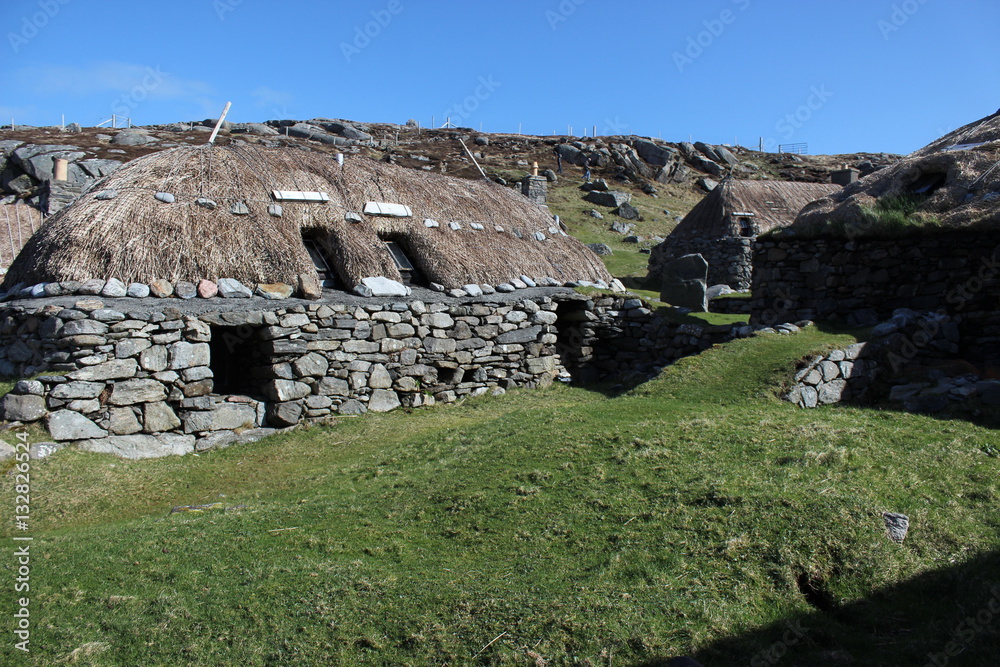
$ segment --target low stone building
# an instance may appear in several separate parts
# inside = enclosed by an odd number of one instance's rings
[[[791,224],[802,208],[811,201],[826,196],[841,188],[837,185],[762,180],[752,181],[727,178],[697,204],[662,243],[652,249],[648,265],[648,275],[652,287],[658,288],[664,266],[677,258],[692,254],[701,254],[709,263],[708,285],[724,284],[738,290],[749,290],[752,273],[752,243],[758,235]]]

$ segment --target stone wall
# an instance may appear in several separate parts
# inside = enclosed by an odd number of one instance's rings
[[[704,326],[671,319],[652,312],[641,299],[607,295],[587,296],[563,289],[533,291],[530,297],[449,302],[359,300],[352,304],[292,302],[284,309],[261,300],[244,305],[184,304],[128,309],[125,304],[144,304],[154,300],[121,300],[119,311],[96,299],[61,298],[7,304],[0,313],[0,364],[6,376],[39,377],[19,382],[0,402],[0,418],[21,421],[44,420],[54,440],[91,450],[138,458],[202,451],[251,440],[303,421],[428,405],[520,387],[544,386],[556,379],[586,381],[617,379],[632,385],[656,375],[667,363],[732,338],[735,328]]]
[[[765,237],[755,245],[752,297],[752,322],[768,324],[772,321],[819,320],[869,326],[890,317],[894,310],[902,308],[924,311],[935,311],[953,316],[961,331],[963,344],[971,354],[997,358],[1000,346],[1000,232],[952,231],[893,239],[846,242],[842,239],[784,239],[780,237]]]
[[[704,239],[683,239],[668,237],[665,241],[652,249],[649,264],[649,277],[655,283],[653,287],[658,288],[664,266],[671,261],[688,254],[701,254],[709,264],[708,275],[708,285],[725,284],[736,290],[747,290],[751,283],[753,238],[731,237]]]
[[[270,310],[247,307],[186,313],[173,307],[123,313],[93,299],[38,307],[9,304],[0,318],[0,354],[6,375],[27,376],[44,373],[35,380],[19,384],[0,407],[6,418],[27,421],[44,418],[54,440],[78,442],[86,449],[136,457],[188,452],[227,445],[258,427],[285,427],[306,419],[424,405],[523,386],[544,385],[566,371],[557,355],[556,302],[547,295],[503,303],[426,303],[418,301],[358,305],[304,304]],[[563,298],[574,300],[576,293],[566,290]]]

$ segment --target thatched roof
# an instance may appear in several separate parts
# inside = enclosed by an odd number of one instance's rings
[[[126,283],[231,278],[250,284],[281,282],[295,285],[299,274],[317,273],[303,242],[303,233],[319,240],[347,290],[368,276],[401,277],[383,241],[397,241],[429,280],[451,288],[467,284],[499,284],[523,274],[560,280],[612,280],[599,258],[579,242],[559,232],[551,216],[518,193],[500,186],[411,170],[359,157],[349,157],[341,167],[331,156],[295,149],[268,149],[248,145],[173,148],[130,161],[68,207],[48,219],[11,266],[6,283],[33,283],[114,277]],[[394,218],[363,215],[360,223],[345,220],[346,213],[363,213],[367,202],[395,203],[411,207],[412,217]],[[328,193],[328,203],[274,201],[273,190]],[[156,199],[157,192],[173,194],[173,204]],[[248,214],[234,215],[231,207],[244,203]],[[273,204],[281,204],[280,218],[268,212]],[[427,218],[439,222],[437,228],[424,225]]]
[[[43,218],[41,211],[35,208],[21,204],[2,204],[0,208],[0,269],[8,267],[32,235],[41,225]]]
[[[755,233],[759,234],[791,224],[802,208],[810,202],[828,195],[840,189],[838,185],[779,181],[726,179],[702,199],[675,228],[669,237],[678,239],[713,238],[741,236],[739,218],[747,218],[752,221]]]
[[[1000,111],[948,134],[904,158],[892,166],[877,171],[843,190],[804,209],[794,224],[796,232],[808,234],[835,232],[856,236],[877,236],[886,231],[872,211],[899,207],[900,199],[908,202],[909,225],[931,224],[945,228],[957,228],[971,225],[1000,226]]]

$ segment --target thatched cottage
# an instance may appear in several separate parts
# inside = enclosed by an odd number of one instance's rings
[[[42,214],[40,210],[20,203],[0,204],[0,275],[5,274],[8,268],[23,246],[41,225],[42,219]]]
[[[351,158],[340,164],[328,155],[290,149],[208,145],[170,149],[129,162],[47,222],[10,268],[4,286],[114,278],[124,283],[149,283],[158,279],[193,282],[231,277],[248,285],[279,283],[293,285],[303,296],[317,296],[320,280],[350,290],[372,276],[457,288],[469,284],[501,285],[522,275],[559,281],[612,280],[598,257],[562,231],[548,214],[513,191],[496,185],[419,172],[362,158]]]
[[[603,285],[614,282],[596,255],[560,229],[548,214],[515,192],[499,186],[407,170],[361,158],[345,161],[300,150],[205,146],[177,148],[131,161],[43,224],[11,266],[4,285],[8,300],[0,309],[0,376],[38,378],[21,382],[0,401],[0,419],[45,422],[54,440],[135,458],[218,448],[308,419],[419,406],[518,387],[540,385],[596,361],[594,301],[563,286],[565,282]],[[602,311],[650,316],[640,303],[608,298]]]
[[[727,178],[697,204],[662,243],[651,250],[648,277],[655,282],[659,281],[664,266],[674,259],[689,254],[701,254],[709,264],[709,285],[724,284],[736,289],[749,289],[752,271],[752,242],[758,235],[791,224],[804,205],[841,189],[838,185],[778,181],[742,180]]]

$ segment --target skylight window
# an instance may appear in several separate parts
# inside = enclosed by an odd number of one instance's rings
[[[273,198],[277,201],[315,202],[321,203],[329,201],[329,196],[326,192],[312,191],[286,191],[276,190],[272,192]]]
[[[390,217],[412,217],[412,210],[407,206],[393,203],[367,202],[363,211],[367,215]]]

